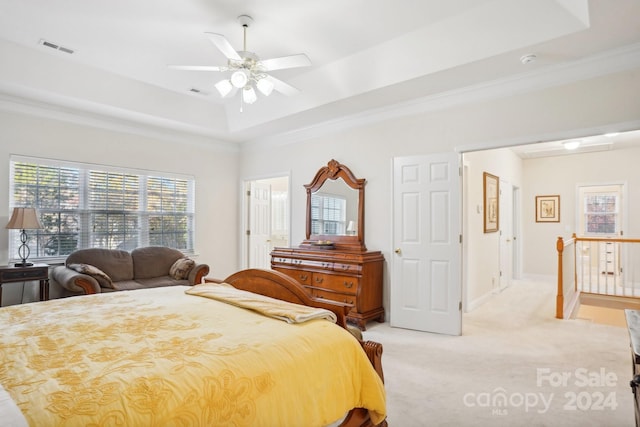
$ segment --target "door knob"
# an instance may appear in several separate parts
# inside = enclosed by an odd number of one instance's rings
[[[402,251],[401,250],[400,248],[396,248],[394,252],[395,252],[395,253],[400,255]]]

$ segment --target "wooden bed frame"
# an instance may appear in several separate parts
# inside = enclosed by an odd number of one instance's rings
[[[286,275],[275,270],[247,269],[235,273],[223,280],[205,278],[205,282],[220,283],[227,283],[238,289],[244,290],[290,302],[304,305],[327,309],[335,313],[337,317],[337,323],[347,330],[346,316],[350,309],[351,305],[324,299],[312,298],[298,282]],[[360,408],[352,408],[339,426],[344,427],[369,427],[373,426],[366,409]],[[359,340],[366,354],[379,376],[384,380],[381,362],[382,350],[382,345],[376,342]],[[387,423],[385,419],[379,426],[387,427]]]

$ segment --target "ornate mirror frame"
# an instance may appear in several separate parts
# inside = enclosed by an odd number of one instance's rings
[[[328,162],[327,166],[320,168],[311,182],[304,186],[307,194],[306,211],[306,239],[302,245],[312,245],[320,241],[331,241],[334,245],[336,249],[366,251],[364,240],[364,221],[365,217],[364,198],[364,187],[367,180],[356,178],[348,167],[333,159]],[[311,204],[311,200],[312,194],[319,190],[327,180],[335,180],[342,179],[349,187],[358,191],[357,226],[357,231],[356,235],[331,235],[311,234],[312,227]]]

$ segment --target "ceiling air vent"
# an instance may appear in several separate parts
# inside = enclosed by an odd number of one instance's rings
[[[56,44],[43,39],[40,39],[39,44],[43,45],[44,46],[70,54],[74,54],[74,50],[66,47],[62,46]]]
[[[206,95],[209,94],[199,89],[193,87],[189,89],[189,92],[202,95]]]

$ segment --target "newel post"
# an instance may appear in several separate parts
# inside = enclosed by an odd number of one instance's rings
[[[558,269],[556,307],[556,318],[563,319],[564,304],[563,281],[563,258],[564,242],[562,237],[558,237],[556,245],[557,250],[558,254]]]

